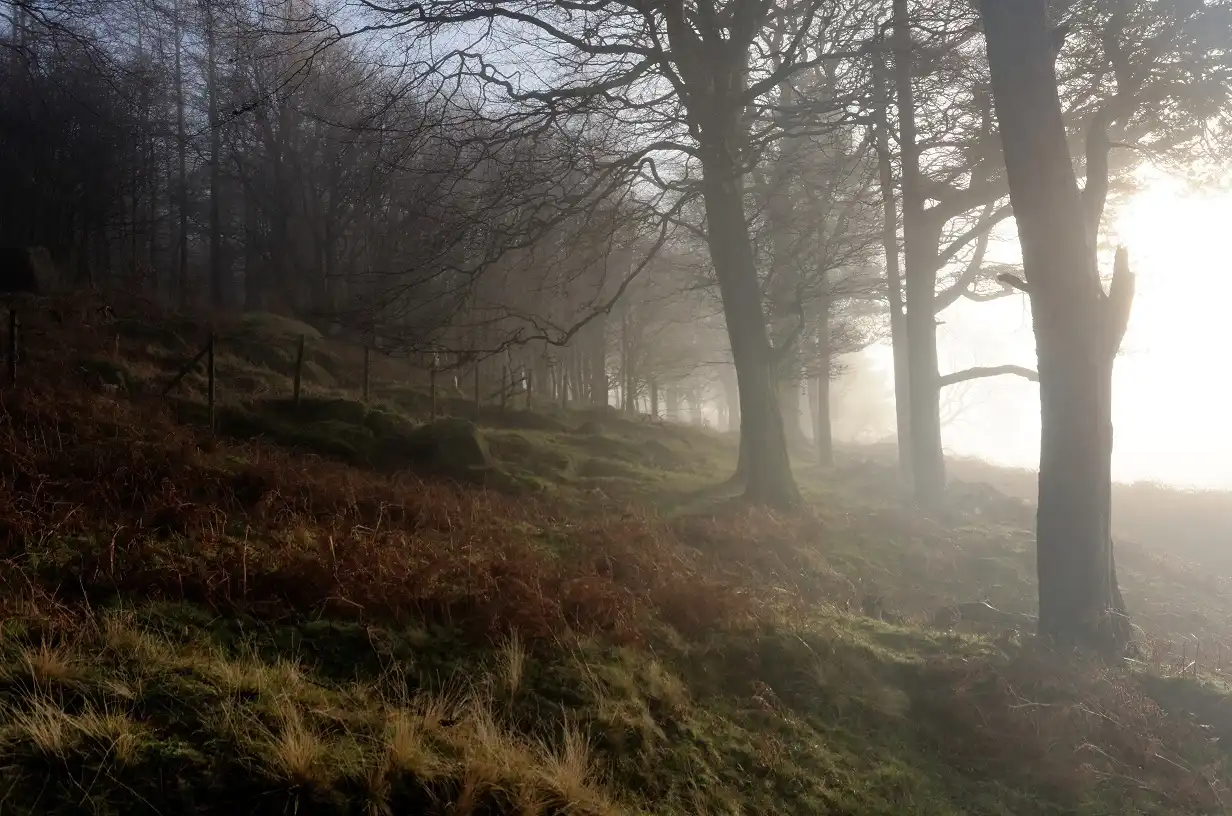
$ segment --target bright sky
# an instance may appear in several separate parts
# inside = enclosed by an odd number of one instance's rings
[[[1117,216],[1113,231],[1130,250],[1132,266],[1138,277],[1137,297],[1124,345],[1115,369],[1114,416],[1115,434],[1114,477],[1121,481],[1154,481],[1189,487],[1232,488],[1232,192],[1200,193],[1163,179],[1138,196]],[[1034,384],[1011,377],[976,382],[952,397],[961,409],[943,433],[947,450],[1019,466],[1035,467],[1038,463],[1039,427],[1038,389]],[[943,314],[938,341],[942,373],[980,364],[1018,363],[1034,367],[1034,345],[1026,297],[1018,295],[990,303],[962,302]],[[888,366],[888,355],[878,350],[879,366]]]

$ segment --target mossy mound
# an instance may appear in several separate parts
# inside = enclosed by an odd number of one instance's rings
[[[103,358],[87,358],[75,362],[74,367],[80,372],[88,386],[95,390],[110,390],[127,393],[130,389],[130,377],[127,368],[121,363]]]
[[[417,463],[454,477],[469,475],[492,467],[494,461],[484,436],[472,422],[456,418],[446,418],[418,427],[406,439],[410,450],[415,456]]]

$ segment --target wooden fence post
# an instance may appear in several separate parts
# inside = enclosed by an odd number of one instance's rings
[[[481,416],[480,370],[479,363],[480,362],[476,361],[474,371],[474,422],[479,423]]]
[[[216,334],[211,330],[208,341],[207,352],[207,392],[209,415],[209,424],[212,432],[216,427]]]
[[[19,320],[16,308],[9,308],[8,343],[8,377],[10,386],[16,385],[17,377],[18,345],[19,339]]]
[[[296,409],[300,408],[302,374],[305,352],[305,336],[300,333],[297,343],[297,351],[294,371],[293,384],[293,404]]]
[[[438,412],[437,395],[437,364],[435,358],[431,364],[429,373],[430,403],[430,421],[436,421]]]
[[[363,360],[363,401],[368,403],[370,390],[370,353],[371,349],[365,345]]]

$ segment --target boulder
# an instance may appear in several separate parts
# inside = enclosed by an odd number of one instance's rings
[[[490,468],[494,463],[486,441],[477,427],[471,421],[455,418],[446,418],[416,428],[409,436],[408,441],[414,450],[416,459],[422,464],[452,476],[462,476]]]

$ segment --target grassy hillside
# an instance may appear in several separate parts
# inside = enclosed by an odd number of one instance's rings
[[[316,337],[308,342],[306,397],[298,412],[287,403],[298,325],[263,315],[219,326],[219,434],[203,429],[200,375],[167,400],[160,387],[201,342],[204,325],[148,315],[94,328],[30,315],[19,388],[0,393],[0,784],[11,811],[48,813],[855,814],[1220,813],[1230,801],[1226,744],[1232,728],[1222,675],[1232,602],[1218,571],[1172,557],[1167,539],[1121,543],[1117,562],[1142,640],[1141,659],[1117,669],[1057,660],[1022,630],[1034,598],[1030,507],[987,486],[964,482],[944,517],[922,517],[898,497],[891,468],[870,451],[852,454],[832,472],[799,465],[808,507],[788,515],[747,508],[713,488],[735,460],[730,438],[605,411],[490,411],[478,433],[458,422],[427,426],[422,374],[388,360],[374,364],[371,405],[357,400],[358,353]],[[992,621],[955,616],[955,605],[984,598],[1005,615]],[[455,414],[467,410],[460,395],[441,404]]]

